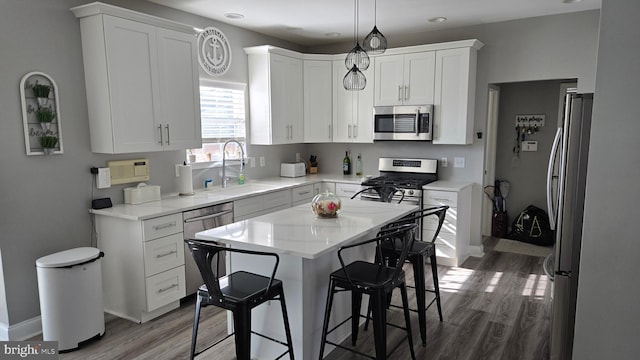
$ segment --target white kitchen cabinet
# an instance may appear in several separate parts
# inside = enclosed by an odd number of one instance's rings
[[[96,215],[96,231],[98,235],[97,245],[105,254],[102,262],[102,266],[105,312],[140,323],[145,322],[180,306],[180,299],[186,296],[182,214],[178,213],[140,221],[136,221],[108,216]]]
[[[329,58],[318,60],[305,59],[303,63],[304,79],[304,143],[323,143],[332,142],[332,103],[333,85],[332,60]]]
[[[244,48],[248,55],[251,132],[251,144],[266,145],[298,143],[303,143],[303,112],[303,64],[301,54],[291,51],[270,46]]]
[[[435,73],[435,51],[413,53],[382,56],[375,57],[375,93],[374,102],[375,106],[412,105],[422,105],[433,104],[434,99]]]
[[[185,25],[167,21],[128,10],[100,3],[93,3],[71,9],[80,20],[92,152],[100,153],[126,153],[182,149],[201,147],[201,130],[199,100],[199,88],[196,38],[192,28]]]
[[[314,196],[325,192],[335,193],[336,191],[336,187],[335,183],[331,182],[327,182],[323,181],[324,182],[314,184],[313,186]]]
[[[333,61],[333,142],[350,143],[373,143],[373,103],[374,83],[372,66],[363,72],[367,80],[367,84],[363,90],[357,91],[350,91],[345,89],[343,85],[343,78],[347,74],[347,70],[344,64],[344,57]]]
[[[338,182],[336,183],[335,184],[335,194],[340,197],[347,198],[351,198],[352,196],[363,188],[360,184],[348,183],[342,183]]]
[[[438,264],[449,266],[460,266],[466,259],[469,255],[470,251],[469,246],[470,240],[471,218],[471,185],[456,191],[428,190],[423,190],[423,199],[424,207],[447,205],[449,206],[445,220],[436,240],[436,252]],[[438,222],[435,216],[426,217],[423,223],[423,239],[430,241],[433,237],[437,228]]]
[[[477,51],[476,47],[463,47],[459,48],[440,50],[436,51],[435,93],[434,100],[434,115],[433,144],[473,144],[473,138],[476,74]]]
[[[234,222],[243,220],[291,207],[292,203],[292,193],[291,189],[287,189],[268,193],[261,195],[252,196],[234,201]]]
[[[290,206],[295,206],[306,203],[310,203],[314,195],[314,186],[310,184],[311,185],[306,185],[295,187],[291,190],[292,194],[292,205]]]

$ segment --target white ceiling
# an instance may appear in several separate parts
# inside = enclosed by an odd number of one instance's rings
[[[354,1],[350,0],[147,0],[149,1],[265,34],[304,46],[322,45],[353,39],[354,29]],[[579,2],[565,3],[561,0],[377,0],[377,25],[382,34],[397,36],[429,31],[540,16],[597,9],[601,7],[601,0],[563,0]],[[359,38],[364,37],[374,25],[374,0],[359,0]],[[245,15],[242,19],[228,19],[223,15],[228,13],[237,13]],[[428,22],[432,17],[447,17],[446,21],[438,23]],[[326,34],[338,32],[340,36],[329,36]]]

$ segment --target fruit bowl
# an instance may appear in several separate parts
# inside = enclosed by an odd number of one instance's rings
[[[317,195],[313,198],[311,203],[312,211],[320,218],[333,218],[337,217],[339,211],[341,206],[341,201],[339,197],[332,193],[327,191]]]

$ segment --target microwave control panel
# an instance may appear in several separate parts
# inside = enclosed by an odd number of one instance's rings
[[[108,161],[107,165],[110,170],[111,185],[146,181],[150,179],[149,172],[149,159],[135,159],[133,160],[128,160]]]

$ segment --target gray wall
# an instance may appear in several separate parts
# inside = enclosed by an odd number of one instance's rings
[[[540,81],[534,82],[500,84],[500,95],[495,175],[496,179],[509,181],[510,187],[506,203],[510,222],[524,209],[529,205],[534,205],[542,209],[546,209],[546,185],[547,165],[558,121],[559,94],[561,81]],[[519,158],[514,158],[513,148],[516,142],[515,121],[516,115],[524,114],[545,114],[545,126],[535,133],[530,135],[525,135],[526,140],[538,141],[538,152],[527,152],[521,151]]]
[[[2,207],[0,249],[2,264],[0,287],[0,326],[15,325],[39,315],[35,259],[50,253],[89,244],[90,228],[87,210],[91,197],[111,196],[116,203],[122,202],[122,185],[106,190],[94,190],[88,170],[90,166],[104,166],[106,161],[143,156],[151,161],[151,184],[161,185],[163,193],[176,191],[173,164],[182,162],[184,155],[181,151],[112,156],[92,154],[90,150],[79,25],[69,8],[90,1],[74,0],[4,0],[0,6],[0,46],[3,50],[0,65],[0,167],[0,203]],[[393,40],[396,46],[474,38],[478,38],[487,45],[479,51],[475,129],[485,131],[487,87],[489,83],[565,78],[577,78],[588,89],[594,78],[599,11],[581,13],[492,24],[424,34]],[[49,74],[58,83],[63,118],[65,154],[48,157],[26,155],[24,150],[18,84],[23,74],[37,69]],[[441,178],[482,183],[484,140],[468,146],[437,146],[427,143],[388,143],[371,145],[350,145],[353,153],[362,152],[365,173],[376,173],[378,156],[454,157],[465,156],[466,168],[460,169],[449,168],[441,170]],[[241,48],[254,45],[271,44],[297,50],[307,50],[251,32],[142,1],[111,0],[106,2],[199,27],[216,26],[226,33],[233,46],[233,65],[222,80],[247,82],[246,57]],[[268,167],[248,169],[247,178],[256,178],[278,175],[278,162],[292,160],[295,152],[320,154],[321,171],[339,172],[346,144],[323,145],[248,146],[248,156],[266,156]],[[472,225],[480,235],[480,191],[478,186],[473,213],[478,215]],[[194,173],[194,182],[198,187],[202,178],[216,176],[215,171]],[[343,52],[349,49],[338,46],[334,52]]]
[[[640,288],[638,284],[638,265],[640,257],[640,244],[637,227],[638,217],[640,166],[638,159],[640,152],[637,96],[640,92],[640,69],[637,62],[640,57],[637,35],[640,31],[640,24],[637,20],[640,13],[640,3],[636,0],[603,0],[598,61],[587,178],[587,191],[585,208],[574,347],[574,359],[637,359],[640,352],[638,337],[640,329]]]

